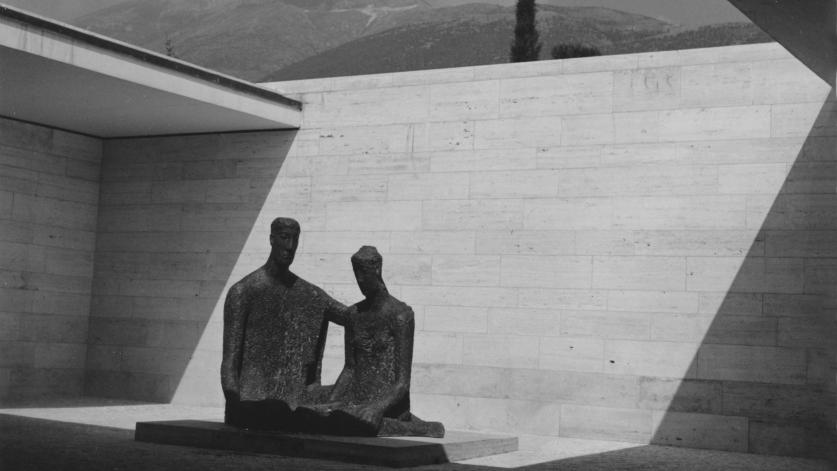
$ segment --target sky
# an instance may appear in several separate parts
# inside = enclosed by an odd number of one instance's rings
[[[735,21],[747,21],[747,19],[725,0],[538,0],[539,3],[570,6],[603,6],[662,19],[675,23],[692,26]],[[35,13],[68,22],[75,18],[105,7],[120,3],[125,0],[0,0],[1,2],[28,10]],[[453,5],[467,3],[482,2],[513,5],[515,0],[428,0],[435,5]]]

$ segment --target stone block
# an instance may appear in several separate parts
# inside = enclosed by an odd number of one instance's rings
[[[748,417],[752,419],[773,422],[784,422],[790,424],[813,424],[824,420],[829,410],[827,392],[820,388],[813,387],[809,385],[791,385],[750,382],[729,381],[724,383],[723,390],[723,414],[728,415],[735,415]]]
[[[584,289],[591,287],[592,262],[590,257],[580,256],[508,255],[503,255],[500,267],[500,282],[501,286],[528,288],[539,288]]]
[[[430,115],[435,119],[453,120],[458,119],[484,119],[497,118],[499,111],[499,103],[498,96],[501,82],[490,80],[488,81],[475,81],[430,85]]]
[[[306,125],[313,127],[329,126],[333,123],[340,123],[344,125],[387,125],[391,123],[414,122],[426,120],[430,111],[428,86],[406,86],[404,87],[378,87],[371,89],[356,89],[324,93],[322,105],[312,103],[306,111],[305,117]],[[385,111],[389,109],[394,111],[390,113]]]
[[[684,289],[686,285],[686,260],[681,257],[644,257],[630,256],[610,257],[598,256],[593,258],[593,287],[601,289],[646,289],[677,290]]]
[[[759,138],[771,137],[771,110],[770,106],[758,106],[738,107],[680,109],[661,112],[660,139],[667,141],[723,140],[730,139]],[[777,128],[774,121],[773,128]],[[778,137],[779,133],[772,134]]]
[[[751,420],[749,424],[749,444],[748,451],[752,453],[772,455],[828,458],[833,452],[833,441],[829,441],[829,434],[823,428],[813,425],[767,422]]]
[[[660,141],[661,113],[658,111],[641,111],[635,112],[613,113],[613,142],[625,144],[639,144],[656,143]]]
[[[735,345],[759,345],[768,346],[777,344],[777,322],[775,318],[747,316],[721,316],[714,319],[707,331],[703,343],[712,344]],[[781,339],[781,322],[778,335]]]
[[[83,343],[36,343],[34,353],[34,368],[78,369],[81,370],[85,368],[86,357],[87,353],[87,345]]]
[[[689,413],[654,411],[654,435],[650,443],[661,445],[741,452],[748,452],[748,419],[744,417],[738,417]]]
[[[589,405],[630,409],[635,409],[639,395],[638,378],[634,376],[612,375],[597,373],[545,370],[516,369],[508,371],[508,395],[520,400],[548,402],[566,404]]]
[[[539,342],[537,337],[531,337],[500,335],[485,335],[465,334],[463,338],[463,354],[462,363],[466,365],[472,365],[514,368],[533,368],[538,364],[539,348]]]
[[[431,172],[449,172],[462,171],[481,172],[493,170],[511,170],[534,169],[536,165],[534,149],[521,148],[512,150],[506,149],[488,149],[453,151],[433,152],[430,158]]]
[[[88,316],[91,302],[89,294],[58,293],[45,291],[37,291],[31,297],[31,312],[41,314],[54,314],[72,316]]]
[[[527,336],[560,336],[560,310],[541,309],[492,308],[488,310],[487,321],[488,332],[494,334],[522,335]]]
[[[585,73],[616,70],[631,69],[637,68],[637,55],[633,54],[627,54],[625,55],[617,55],[599,56],[583,58],[564,59],[556,62],[563,63],[563,72],[567,74]]]
[[[36,344],[30,342],[2,341],[0,344],[0,367],[4,368],[31,367],[35,364]]]
[[[403,286],[401,290],[401,299],[410,304],[476,307],[516,307],[518,300],[518,290],[506,288],[486,287],[455,287],[433,286]]]
[[[20,367],[11,370],[9,388],[11,393],[18,398],[23,398],[51,396],[78,397],[82,396],[85,370],[80,368],[40,368]]]
[[[558,195],[565,197],[627,196],[658,195],[678,195],[711,194],[716,192],[718,173],[716,167],[657,165],[652,166],[610,167],[579,169],[566,169],[557,173]]]
[[[621,229],[642,230],[745,230],[748,226],[747,197],[735,195],[714,196],[716,195],[680,196],[667,196],[624,197],[613,200],[613,227]]]
[[[428,150],[435,151],[472,150],[474,147],[475,127],[476,125],[474,121],[458,121],[454,122],[433,122],[428,124]]]
[[[560,199],[528,199],[524,200],[523,217],[523,224],[526,230],[562,230],[601,229],[610,227],[613,222],[614,214],[614,202],[607,198],[562,198]]]
[[[427,331],[455,332],[472,333],[487,333],[488,315],[486,308],[447,307],[443,306],[428,306],[425,311],[424,326],[422,330]]]
[[[603,371],[604,343],[602,339],[586,337],[542,337],[540,343],[539,368],[543,369],[564,371],[597,372]]]
[[[611,112],[613,105],[613,74],[606,72],[599,73],[560,75],[507,79],[500,81],[499,98],[500,102],[500,115],[506,117],[584,114]]]
[[[567,146],[580,146],[602,144],[608,144],[614,142],[614,115],[610,114],[590,114],[588,115],[581,115],[567,116],[562,118],[562,135],[561,144]],[[548,145],[549,143],[538,143],[538,145]]]
[[[308,231],[302,230],[297,254],[325,254],[334,253],[351,255],[363,245],[373,245],[384,254],[390,252],[389,232],[380,231],[376,232],[365,231],[357,232],[335,231]]]
[[[561,312],[561,335],[577,337],[593,337],[609,339],[622,339],[645,340],[649,339],[649,333],[650,325],[649,314],[645,313],[593,310],[576,311],[575,309]]]
[[[706,315],[717,315],[721,316],[725,315],[742,316],[760,316],[763,312],[763,298],[770,295],[763,295],[759,293],[742,293],[720,292],[706,292],[700,293],[699,300],[699,313]]]
[[[776,104],[771,106],[772,110],[772,119],[771,136],[776,137],[784,137],[833,136],[837,135],[833,125],[835,112],[833,106],[820,101],[811,103]]]
[[[388,177],[378,175],[355,175],[347,176],[343,175],[321,176],[314,175],[311,181],[310,194],[312,201],[382,201],[387,199],[388,193]]]
[[[607,340],[605,344],[605,373],[676,378],[694,378],[696,372],[695,357],[698,350],[698,344],[693,343],[636,341],[624,340]]]
[[[561,410],[560,433],[561,437],[576,438],[601,439],[643,443],[649,442],[652,437],[652,416],[650,411],[569,405],[562,405]]]
[[[538,148],[536,152],[537,168],[548,169],[581,168],[595,167],[601,164],[602,146],[590,145],[592,146],[551,146]]]
[[[775,347],[751,346],[714,345],[709,344],[701,346],[697,356],[698,378],[714,380],[762,382],[780,384],[804,384],[806,380],[806,357],[804,349],[779,348]]]
[[[751,231],[704,230],[695,231],[684,230],[662,230],[580,231],[576,233],[577,248],[579,254],[600,255],[680,256],[712,256],[763,255],[762,242],[754,239],[756,235]]]
[[[412,371],[411,392],[422,394],[443,394],[449,396],[462,396],[496,398],[506,398],[508,393],[508,370],[500,368],[473,366],[434,364],[414,364]]]
[[[409,467],[463,460],[517,450],[517,437],[497,436],[464,432],[448,432],[445,438],[439,439],[407,437],[397,438],[319,436],[307,435],[288,435],[239,429],[221,423],[194,421],[171,421],[167,422],[137,422],[136,441],[244,452],[255,452],[278,455],[325,459],[354,463],[359,463],[395,467]]]
[[[781,59],[756,62],[752,64],[754,90],[753,95],[755,104],[795,103],[814,102],[822,103],[829,92],[829,87],[800,61],[794,58],[779,58]]]
[[[565,130],[564,122],[568,118],[563,118],[552,116],[525,116],[527,117],[508,118],[493,120],[481,120],[475,122],[474,149],[483,150],[509,149],[509,153],[516,153],[536,147],[562,145],[567,145],[561,133]]]
[[[773,231],[804,230],[816,231],[837,229],[837,223],[834,219],[834,215],[837,214],[837,199],[829,195],[790,195],[780,194],[774,198],[770,197],[749,196],[747,202],[747,224],[749,228]]]
[[[696,380],[649,377],[643,377],[639,379],[640,395],[638,406],[643,409],[650,409],[659,411],[678,412],[688,412],[710,414],[721,414],[723,402],[722,383],[714,381],[700,381]]]
[[[782,187],[783,193],[800,194],[827,194],[833,192],[833,180],[829,177],[837,172],[837,164],[830,162],[795,162],[787,175],[787,179]]]
[[[420,202],[403,201],[405,202],[336,202],[327,204],[327,226],[329,230],[360,231],[369,231],[418,230],[422,225],[422,206]]]
[[[428,231],[402,232],[390,232],[391,253],[416,254],[471,254],[475,252],[475,232],[453,231]]]
[[[478,231],[487,230],[520,229],[523,225],[523,200],[499,199],[497,200],[463,200],[427,201],[422,205],[423,217],[420,221],[424,230],[474,230]],[[404,226],[392,230],[405,230]]]
[[[731,62],[733,63],[706,64],[682,67],[682,106],[691,108],[698,107],[714,107],[752,105],[754,101],[754,90],[753,63]]]
[[[86,343],[88,335],[88,316],[43,315],[37,314],[27,314],[21,316],[19,320],[19,340],[34,342],[42,342],[75,343],[82,344]]]
[[[431,332],[416,332],[415,336],[413,360],[414,364],[461,364],[463,357],[463,343],[462,336],[453,333]]]
[[[388,174],[408,172],[427,172],[430,168],[430,154],[423,152],[408,152],[406,153],[378,154],[356,154],[348,156],[341,156],[341,159],[347,160],[348,174]]]
[[[829,322],[824,312],[817,315],[808,317],[790,318],[778,318],[778,331],[776,345],[783,347],[804,347],[816,349],[827,349],[830,342],[834,334],[833,321]]]
[[[717,168],[719,188],[719,192],[723,194],[762,194],[775,195],[782,189],[788,174],[788,166],[782,162],[773,164],[755,165],[751,164],[741,165],[724,165]]]
[[[387,199],[391,201],[400,200],[431,200],[454,199],[467,199],[469,195],[469,183],[474,177],[464,173],[428,173],[424,174],[402,174],[389,176],[387,182]]]
[[[719,291],[787,293],[801,293],[805,282],[802,259],[784,258],[764,258],[750,257],[743,259],[714,257],[716,258],[688,257],[687,262],[687,290],[692,291]]]
[[[544,309],[578,309],[585,310],[606,309],[607,305],[607,293],[599,290],[567,289],[548,289],[527,288],[523,289],[518,289],[519,293],[519,307],[525,308]]]
[[[650,339],[658,341],[687,342],[703,342],[707,332],[715,319],[714,317],[704,314],[650,313]]]
[[[175,349],[160,347],[147,348],[143,347],[124,347],[123,352],[124,356],[121,363],[121,370],[132,373],[147,373],[169,375],[177,378],[181,377],[187,366],[191,357],[193,349]]]
[[[15,194],[12,218],[17,221],[45,225],[49,226],[53,225],[61,227],[86,231],[94,231],[96,227],[96,206],[87,204],[36,197],[20,194]]]
[[[470,255],[438,255],[433,257],[432,278],[433,285],[476,286],[496,286],[500,284],[500,256]]]
[[[108,398],[131,399],[146,401],[166,402],[170,400],[180,376],[173,378],[167,375],[152,373],[141,373],[121,371],[93,370],[88,368],[85,375],[84,386],[85,395]]]
[[[613,88],[614,100],[613,107],[615,112],[674,108],[680,105],[681,83],[681,69],[674,67],[664,67],[662,68],[648,68],[628,70],[621,70],[614,72],[614,83]]]
[[[555,197],[558,191],[559,173],[545,170],[534,170],[532,171],[513,171],[472,174],[470,178],[470,197],[475,199],[498,198]]]
[[[321,155],[337,155],[371,153],[380,154],[403,153],[411,149],[414,135],[410,125],[402,124],[387,125],[329,128],[320,129],[318,133],[319,143],[319,150]]]
[[[476,234],[476,253],[486,254],[531,255],[571,255],[576,253],[576,233],[572,231],[489,231],[481,231]]]

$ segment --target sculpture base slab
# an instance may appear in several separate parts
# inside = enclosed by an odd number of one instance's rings
[[[298,457],[313,458],[396,467],[408,467],[457,461],[511,452],[518,449],[518,437],[501,436],[468,432],[448,431],[446,438],[405,437],[391,438],[369,437],[352,437],[298,434],[242,429],[216,422],[188,420],[175,421],[137,422],[134,440],[154,443]]]

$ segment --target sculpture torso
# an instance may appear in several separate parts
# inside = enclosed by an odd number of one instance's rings
[[[291,402],[305,401],[306,385],[319,384],[320,372],[320,360],[324,346],[327,324],[324,319],[324,313],[330,299],[317,288],[304,280],[294,276],[289,283],[283,284],[272,279],[262,270],[258,270],[241,281],[244,302],[241,310],[244,317],[239,383],[240,387],[240,399],[244,401],[260,401],[268,399],[279,399]]]

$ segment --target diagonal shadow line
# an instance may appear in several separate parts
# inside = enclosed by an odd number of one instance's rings
[[[760,230],[709,326],[684,380],[680,383],[652,438],[652,444],[700,446],[700,441],[714,443],[713,447],[755,453],[815,457],[826,457],[836,449],[834,431],[837,420],[837,396],[834,389],[834,362],[837,343],[835,332],[835,313],[837,309],[837,144],[837,102],[832,89],[761,226]]]

